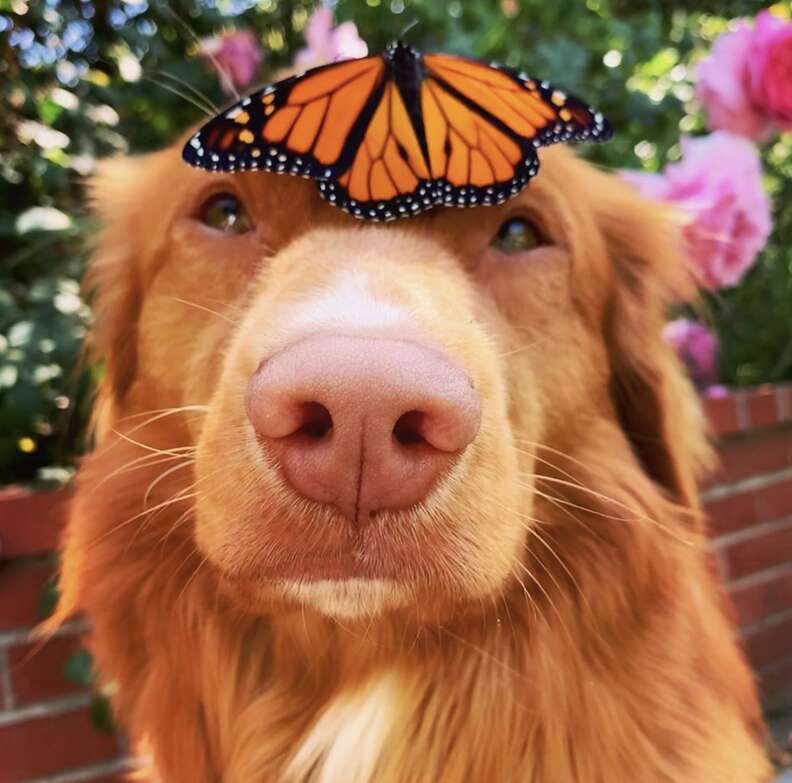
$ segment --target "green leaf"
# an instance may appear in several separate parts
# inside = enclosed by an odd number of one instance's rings
[[[79,686],[86,687],[90,687],[93,683],[93,659],[91,654],[86,650],[79,650],[68,659],[64,667],[64,674],[67,680]]]
[[[644,77],[653,78],[658,78],[666,74],[676,65],[679,60],[679,52],[674,48],[666,48],[659,51],[647,62],[637,68],[636,72]]]
[[[38,108],[39,117],[45,125],[52,125],[63,111],[63,107],[59,105],[52,100],[48,98],[39,103]]]
[[[90,707],[90,715],[93,725],[99,730],[103,732],[113,734],[116,729],[111,706],[109,700],[104,696],[96,693]]]
[[[60,595],[57,578],[53,577],[45,585],[40,595],[38,605],[38,616],[40,620],[48,619],[53,613],[58,602]]]

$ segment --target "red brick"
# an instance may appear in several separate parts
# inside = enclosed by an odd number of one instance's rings
[[[68,680],[64,673],[64,667],[71,656],[84,646],[78,636],[55,637],[42,645],[35,643],[11,647],[8,651],[9,668],[18,706],[23,706],[30,702],[61,697],[81,690],[81,688]]]
[[[792,700],[792,658],[779,664],[774,665],[759,673],[758,682],[763,703],[769,708],[776,707],[787,708]]]
[[[92,725],[88,708],[83,708],[74,711],[35,719],[0,727],[0,758],[2,762],[3,781],[22,781],[28,778],[49,775],[63,770],[111,760],[118,756],[118,748],[114,736],[98,730]]]
[[[760,521],[770,521],[792,516],[792,478],[760,488],[755,492],[757,511]]]
[[[718,449],[720,464],[713,483],[728,484],[750,477],[758,476],[792,467],[792,430],[772,432],[750,440],[727,440],[721,443]]]
[[[792,656],[792,616],[788,616],[779,622],[771,624],[744,637],[745,648],[752,665],[756,668],[764,667]]]
[[[24,555],[53,551],[58,545],[62,528],[65,522],[69,493],[65,491],[35,493],[19,488],[11,487],[0,491],[0,558],[7,559]]]
[[[52,559],[47,557],[13,562],[0,562],[0,630],[32,627],[40,621],[39,608],[44,585],[55,573],[56,567]]]
[[[3,674],[4,661],[3,658],[3,651],[0,650],[0,710],[6,709],[10,701],[10,694],[7,692]]]
[[[723,551],[726,559],[729,578],[733,580],[741,578],[753,573],[775,566],[788,564],[792,547],[792,523],[779,528],[739,541],[727,546]]]
[[[718,535],[736,531],[756,524],[758,520],[753,490],[749,490],[711,501],[705,502],[705,510],[709,516],[710,522],[710,530],[713,535]]]
[[[780,571],[771,571],[765,576],[757,580],[752,580],[747,584],[730,587],[729,592],[730,596],[737,613],[739,624],[743,626],[755,623],[770,615],[792,609],[792,566],[788,570]]]
[[[712,433],[716,438],[739,430],[736,398],[730,394],[729,396],[720,398],[710,398],[704,399],[704,409],[711,428]]]
[[[784,422],[792,420],[792,385],[788,384],[777,384],[775,388],[778,402],[778,407],[779,421]]]
[[[770,427],[778,423],[778,406],[775,389],[771,386],[762,386],[747,393],[745,397],[745,406],[750,427],[757,428]]]

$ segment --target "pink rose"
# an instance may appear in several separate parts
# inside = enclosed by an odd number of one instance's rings
[[[722,130],[708,136],[682,139],[682,161],[667,167],[662,175],[650,175],[633,172],[622,175],[648,197],[671,203],[681,211],[686,220],[682,230],[688,256],[699,284],[711,290],[735,286],[752,265],[765,245],[772,227],[772,221],[769,201],[762,187],[760,158],[755,147],[745,139]]]
[[[295,57],[294,64],[297,69],[304,70],[334,61],[367,56],[368,48],[365,42],[359,36],[356,25],[352,22],[346,22],[334,27],[332,9],[322,4],[312,14],[306,27],[305,36],[307,47],[298,51]]]
[[[772,124],[767,114],[754,104],[749,89],[747,66],[753,45],[753,30],[743,21],[735,30],[721,35],[715,42],[709,55],[699,63],[696,72],[696,95],[706,110],[710,128],[728,130],[752,139],[759,139],[769,134]]]
[[[729,396],[729,388],[721,384],[716,384],[706,388],[704,392],[704,396],[710,399],[721,399]]]
[[[201,41],[199,53],[211,63],[217,72],[221,86],[226,94],[233,94],[246,87],[257,78],[263,58],[262,50],[255,36],[248,30],[235,31]]]
[[[767,10],[757,16],[753,29],[744,20],[732,31],[722,35],[715,41],[710,54],[698,64],[696,92],[707,113],[710,126],[715,129],[728,130],[752,139],[764,139],[776,128],[792,129],[792,24],[774,16]]]
[[[674,349],[686,367],[691,378],[697,388],[702,390],[712,388],[717,380],[717,339],[711,331],[701,324],[691,320],[680,318],[666,324],[663,333],[663,337]]]
[[[767,111],[777,125],[786,130],[792,130],[792,24],[773,15],[768,11],[763,11],[757,16],[753,34],[754,49],[748,63],[749,81],[754,102]]]

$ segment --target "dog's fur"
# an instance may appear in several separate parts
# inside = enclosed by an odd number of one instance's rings
[[[66,543],[58,620],[83,609],[94,627],[92,645],[103,680],[115,683],[113,707],[135,741],[147,746],[164,783],[398,783],[523,781],[537,783],[757,783],[769,777],[754,683],[738,649],[709,560],[695,486],[710,457],[694,395],[661,335],[665,307],[692,295],[671,222],[622,183],[557,148],[542,153],[542,172],[520,196],[498,207],[440,211],[385,226],[363,225],[320,201],[311,182],[268,174],[211,175],[183,167],[176,147],[149,156],[107,162],[92,183],[93,204],[105,224],[88,282],[97,289],[93,343],[106,368],[100,391],[97,448],[81,466]],[[482,401],[482,426],[475,441],[420,507],[382,515],[358,531],[331,511],[297,497],[262,453],[245,414],[244,391],[259,362],[312,327],[353,329],[396,311],[468,372]],[[282,584],[260,575],[275,562],[321,556],[326,540],[356,548],[378,578]],[[234,237],[213,232],[196,219],[201,202],[217,190],[238,193],[257,226],[254,232]],[[519,213],[535,221],[547,243],[529,252],[503,256],[488,245],[504,220]]]

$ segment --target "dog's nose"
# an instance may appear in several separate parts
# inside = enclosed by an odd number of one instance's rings
[[[303,339],[278,352],[262,364],[250,382],[247,401],[249,418],[266,452],[279,463],[288,482],[300,494],[312,500],[337,507],[349,520],[359,523],[385,509],[404,509],[419,502],[478,434],[481,404],[468,376],[439,351],[418,342],[388,339],[322,335]]]

